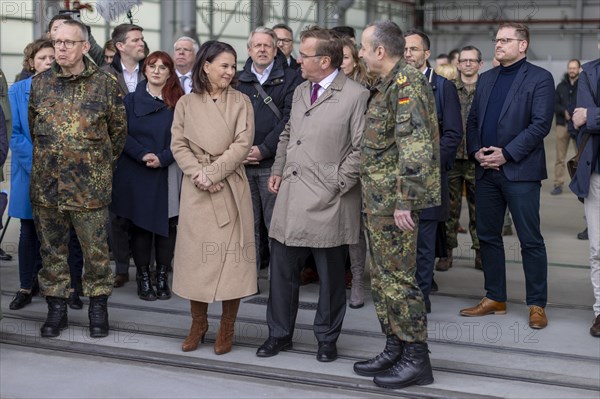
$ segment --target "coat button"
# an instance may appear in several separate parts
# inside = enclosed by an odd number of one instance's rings
[[[297,145],[301,145],[301,140],[297,140]]]
[[[341,182],[340,183],[341,186],[345,186],[345,184],[343,181]]]
[[[308,112],[305,112],[305,116],[310,116],[310,111],[306,111]]]
[[[292,175],[296,176],[297,175],[297,171],[293,171],[292,174]]]

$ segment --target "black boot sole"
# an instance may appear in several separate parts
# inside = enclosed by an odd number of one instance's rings
[[[93,338],[103,338],[108,336],[109,334],[109,328],[107,327],[106,329],[97,327],[90,327],[90,337]]]
[[[354,373],[361,376],[370,377],[374,377],[386,371],[393,366],[389,366],[391,367],[378,371],[372,371],[370,372],[358,370],[355,368],[353,369]]]
[[[374,379],[374,383],[378,386],[383,388],[392,389],[400,389],[415,385],[421,386],[433,384],[435,379],[432,377],[431,378],[427,378],[416,380],[407,381],[402,383],[385,383],[378,382]]]
[[[64,324],[59,325],[58,327],[58,331],[53,328],[50,329],[48,328],[45,329],[42,325],[41,332],[41,337],[48,338],[52,338],[60,336],[62,330],[68,328],[68,321],[65,321]]]

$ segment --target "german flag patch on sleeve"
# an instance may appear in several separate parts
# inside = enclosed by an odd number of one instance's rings
[[[400,105],[404,105],[409,103],[410,101],[409,97],[401,97],[403,98],[399,98],[398,103]]]

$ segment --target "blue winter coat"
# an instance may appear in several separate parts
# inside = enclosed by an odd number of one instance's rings
[[[158,99],[153,98],[146,90],[147,81],[143,81],[138,84],[135,92],[128,94],[124,99],[124,104],[127,112],[128,134],[124,150],[118,161],[113,179],[112,202],[109,209],[117,215],[131,220],[135,225],[144,229],[163,236],[168,237],[168,166],[174,162],[173,155],[170,148],[171,136],[171,127],[173,120],[174,110],[168,108],[165,103]],[[156,169],[145,166],[142,157],[148,153],[155,153],[160,160],[161,167]]]
[[[33,219],[29,190],[30,186],[30,178],[32,162],[32,142],[29,129],[28,120],[28,107],[31,84],[32,79],[31,78],[14,83],[10,88],[8,92],[12,115],[12,125],[13,129],[10,141],[10,148],[12,153],[11,164],[10,199],[8,209],[9,216],[21,219]]]

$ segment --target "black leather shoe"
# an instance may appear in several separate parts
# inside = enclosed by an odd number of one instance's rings
[[[136,277],[137,285],[137,293],[139,298],[143,300],[150,301],[154,301],[157,299],[156,294],[152,286],[157,284],[151,280],[150,274],[148,270],[148,266],[142,266],[137,268],[137,273]]]
[[[316,357],[319,362],[332,362],[336,360],[338,355],[337,351],[336,342],[319,342],[318,347],[318,352]]]
[[[434,382],[427,344],[422,342],[415,342],[411,343],[405,342],[403,346],[403,351],[401,359],[392,367],[384,372],[375,376],[373,381],[378,386],[393,389],[399,389],[414,385],[428,385]]]
[[[157,274],[156,293],[156,297],[160,300],[167,300],[171,298],[171,292],[169,288],[167,266],[163,265],[157,265]]]
[[[5,261],[11,261],[12,259],[12,255],[6,253],[4,250],[0,249],[0,260]]]
[[[100,295],[102,296],[90,297],[90,302],[88,310],[88,313],[90,325],[89,324],[90,337],[95,338],[100,338],[108,336],[109,328],[107,308],[107,303],[108,295]]]
[[[372,377],[387,370],[393,366],[402,356],[403,344],[396,335],[389,335],[386,340],[386,344],[382,353],[371,359],[355,363],[353,368],[355,373],[362,376],[370,376]]]
[[[21,290],[19,290],[16,294],[14,298],[11,302],[9,306],[10,310],[17,310],[21,309],[32,302],[32,294]]]
[[[69,293],[69,297],[67,301],[69,308],[76,310],[79,310],[83,308],[83,304],[77,291],[74,291]]]
[[[262,346],[257,349],[256,355],[259,357],[271,357],[277,355],[281,351],[293,348],[293,344],[291,338],[281,338],[269,337]]]
[[[41,337],[56,337],[60,335],[60,331],[68,327],[67,312],[67,299],[56,297],[45,297],[48,305],[48,313],[46,321],[41,328]]]

